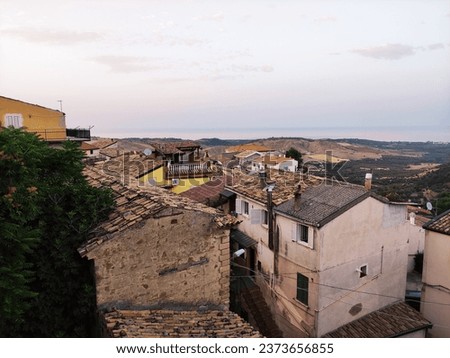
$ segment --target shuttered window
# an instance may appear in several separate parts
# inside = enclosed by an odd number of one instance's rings
[[[309,282],[309,278],[305,276],[300,273],[297,273],[297,292],[296,299],[306,305],[308,305],[308,296]]]

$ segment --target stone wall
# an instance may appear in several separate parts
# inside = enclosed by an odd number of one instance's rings
[[[212,220],[212,216],[203,212],[175,209],[167,209],[159,215],[120,233],[88,253],[88,258],[94,260],[97,292],[97,304],[100,309],[109,307],[126,308],[130,307],[187,306],[221,306],[228,309],[229,301],[229,284],[230,266],[229,229],[219,229]]]

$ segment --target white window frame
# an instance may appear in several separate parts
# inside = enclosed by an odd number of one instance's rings
[[[242,214],[248,217],[250,214],[250,205],[248,201],[242,200]]]
[[[292,241],[294,241],[299,244],[306,246],[312,249],[313,249],[313,231],[309,226],[302,223],[295,223]],[[307,240],[304,240],[302,233],[306,228],[307,232]]]
[[[363,278],[368,276],[368,264],[366,264],[368,263],[364,264],[360,266],[358,271],[359,273],[359,278]]]
[[[18,113],[6,113],[4,117],[5,127],[21,128],[23,127],[23,119],[22,114]]]

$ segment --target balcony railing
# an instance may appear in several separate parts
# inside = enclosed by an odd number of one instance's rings
[[[211,174],[213,173],[213,169],[205,163],[185,163],[183,164],[169,164],[167,167],[167,174],[168,178],[187,177],[192,177]]]
[[[80,128],[77,128],[73,129],[66,129],[66,134],[68,138],[68,139],[83,140],[90,140],[91,138],[90,129]]]

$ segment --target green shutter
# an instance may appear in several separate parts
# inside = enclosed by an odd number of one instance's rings
[[[308,277],[305,276],[299,273],[297,273],[297,297],[296,295],[297,300],[305,304],[306,305],[308,305],[308,291],[309,281]]]

